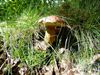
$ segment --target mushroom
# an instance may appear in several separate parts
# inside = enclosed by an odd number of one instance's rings
[[[44,37],[44,41],[50,44],[51,46],[53,42],[54,42],[56,38],[56,31],[57,31],[56,27],[62,27],[66,24],[64,24],[64,20],[61,18],[57,16],[56,16],[52,15],[54,16],[50,16],[42,18],[37,22],[40,23],[42,26],[46,27],[45,36]]]

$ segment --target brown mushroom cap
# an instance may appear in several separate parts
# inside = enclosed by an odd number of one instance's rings
[[[57,16],[49,16],[47,17],[42,18],[37,22],[40,23],[41,25],[48,26],[64,26],[64,20]]]
[[[61,27],[65,26],[64,21],[64,20],[57,16],[47,16],[49,17],[45,17],[39,20],[38,23],[40,23],[40,24],[45,26],[46,28],[44,39],[44,41],[52,45],[52,43],[55,41],[56,37],[56,31],[55,27],[57,26]]]

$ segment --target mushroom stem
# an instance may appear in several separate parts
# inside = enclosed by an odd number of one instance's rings
[[[50,44],[51,46],[52,44],[55,40],[56,34],[55,27],[51,26],[48,26],[46,27],[47,29],[45,33],[44,41]]]

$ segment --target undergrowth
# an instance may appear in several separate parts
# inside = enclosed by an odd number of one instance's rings
[[[13,59],[14,58],[18,58],[22,61],[21,62],[25,63],[29,66],[41,65],[41,63],[43,64],[46,54],[46,52],[44,52],[38,51],[33,48],[32,35],[35,29],[38,25],[37,21],[42,17],[44,16],[51,15],[58,15],[65,19],[73,29],[74,34],[77,39],[78,48],[78,52],[74,53],[71,54],[72,58],[74,58],[77,63],[81,63],[84,60],[86,60],[90,58],[95,54],[100,53],[100,13],[99,15],[100,2],[99,0],[91,2],[91,0],[80,0],[75,2],[74,0],[64,0],[64,2],[62,2],[58,0],[58,4],[54,1],[56,0],[49,1],[48,3],[44,0],[36,0],[38,1],[32,0],[19,0],[21,1],[15,0],[7,0],[5,1],[0,1],[0,35],[1,37],[2,35],[4,44],[2,49],[7,50]],[[53,58],[51,61],[54,60]]]

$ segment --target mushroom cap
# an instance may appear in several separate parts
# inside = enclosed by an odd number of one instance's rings
[[[42,18],[37,22],[40,23],[41,25],[48,26],[64,26],[64,20],[61,18],[57,16],[49,16]]]

